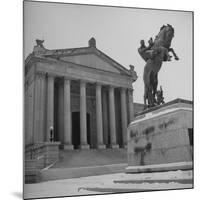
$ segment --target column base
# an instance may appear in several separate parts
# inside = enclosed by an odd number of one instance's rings
[[[90,149],[90,146],[86,144],[81,144],[79,147],[79,149]]]
[[[73,150],[74,148],[74,146],[70,144],[64,144],[63,146],[64,150]]]
[[[103,144],[98,144],[97,147],[97,149],[105,149],[107,147]]]
[[[127,144],[125,144],[124,143],[123,148],[127,149]]]
[[[109,146],[113,149],[118,149],[119,147],[119,145],[117,144],[112,144]]]

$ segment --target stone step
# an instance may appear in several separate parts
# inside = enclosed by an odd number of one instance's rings
[[[45,169],[41,171],[41,181],[45,181],[63,179],[78,178],[83,177],[99,175],[117,173],[124,172],[124,171],[127,166],[127,164],[122,163],[120,164],[103,165],[95,166],[78,167],[68,168],[55,168]]]
[[[64,168],[83,167],[89,166],[106,165],[123,163],[127,163],[127,150],[122,148],[123,149],[99,149],[79,150],[64,150],[60,151],[59,161],[52,167],[54,168]]]
[[[138,173],[155,172],[169,171],[180,170],[189,170],[193,169],[193,162],[179,162],[175,163],[159,164],[150,165],[138,166],[128,166],[126,169],[126,173]]]

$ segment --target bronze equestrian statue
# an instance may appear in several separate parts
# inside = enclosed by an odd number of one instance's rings
[[[148,107],[152,107],[159,104],[165,102],[156,99],[158,91],[157,92],[158,80],[158,73],[161,67],[163,62],[170,61],[171,61],[172,56],[168,53],[170,52],[172,53],[176,61],[180,59],[178,57],[171,46],[171,42],[173,37],[174,37],[174,29],[171,25],[167,24],[168,25],[163,25],[160,29],[160,31],[154,40],[151,37],[148,42],[148,46],[146,46],[144,40],[141,40],[140,43],[141,45],[138,51],[141,57],[145,60],[146,64],[145,64],[143,76],[144,86],[144,102],[145,108]]]

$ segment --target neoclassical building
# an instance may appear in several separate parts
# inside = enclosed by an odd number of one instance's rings
[[[25,59],[25,144],[33,144],[48,141],[50,140],[50,129],[52,129],[54,141],[60,141],[61,148],[68,149],[109,148],[123,148],[127,143],[127,126],[129,122],[133,120],[134,115],[133,100],[133,91],[132,84],[137,78],[134,67],[130,65],[130,71],[108,56],[97,48],[95,38],[90,38],[88,47],[65,49],[48,50],[43,45],[43,41],[37,40],[37,44],[30,55]]]

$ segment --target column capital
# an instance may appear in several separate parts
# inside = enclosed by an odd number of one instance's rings
[[[128,88],[129,93],[130,92],[134,92],[134,89],[132,88]]]
[[[40,71],[36,71],[36,77],[39,78],[45,78],[46,76],[46,72]]]
[[[114,90],[116,87],[117,86],[109,85],[109,89]]]
[[[120,91],[126,91],[128,89],[124,87],[119,88],[122,90]]]
[[[71,79],[70,79],[67,77],[63,77],[63,81],[66,83],[70,84],[71,83]]]
[[[69,81],[73,80],[73,79],[67,76],[63,76],[63,80]]]
[[[58,76],[57,75],[52,73],[46,73],[46,76],[50,78],[54,78]]]
[[[87,81],[83,79],[80,79],[80,83],[85,84],[87,83]]]
[[[100,82],[96,82],[96,86],[100,86],[104,85],[104,84]]]

